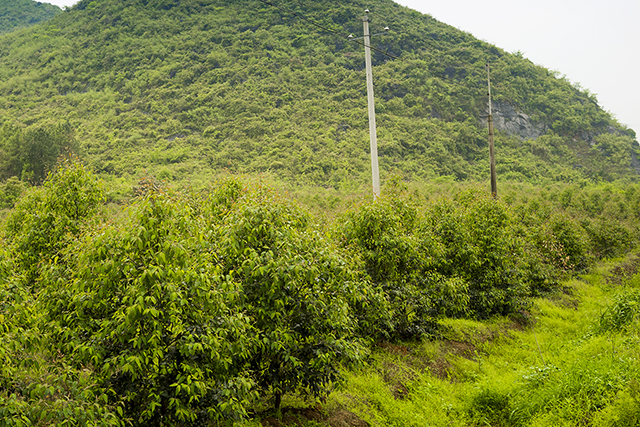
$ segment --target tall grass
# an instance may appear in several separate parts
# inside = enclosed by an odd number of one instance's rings
[[[524,327],[507,318],[495,318],[491,321],[454,320],[445,322],[447,328],[442,340],[415,342],[380,347],[375,353],[371,367],[349,373],[347,388],[332,395],[330,404],[348,407],[373,426],[595,426],[640,426],[640,363],[638,350],[640,342],[637,302],[639,274],[628,275],[620,285],[608,284],[614,266],[622,260],[609,263],[589,275],[563,283],[566,292],[551,298],[539,298],[533,303],[531,324]],[[399,387],[407,392],[398,395]]]

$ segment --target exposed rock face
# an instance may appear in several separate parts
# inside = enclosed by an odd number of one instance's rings
[[[494,102],[492,110],[495,130],[504,132],[510,135],[518,135],[522,140],[536,139],[540,136],[545,134],[550,127],[541,122],[535,122],[526,114],[517,110],[513,105],[502,102]],[[595,132],[590,132],[582,131],[575,135],[574,140],[582,140],[590,144],[593,148],[596,144],[595,138],[599,135],[607,133],[617,135],[624,135],[622,131],[608,124],[607,127]],[[480,121],[482,125],[486,127],[487,123],[487,117],[483,116]],[[636,159],[637,164],[633,166],[640,172],[640,160]]]
[[[499,102],[494,102],[492,107],[494,130],[502,131],[510,135],[517,135],[523,139],[535,139],[542,135],[546,132],[547,128],[544,123],[534,123],[527,114],[517,111],[515,107],[507,103]],[[486,126],[488,118],[484,117],[480,121]]]
[[[640,173],[640,162],[635,153],[632,149],[631,152],[631,166],[639,175]]]

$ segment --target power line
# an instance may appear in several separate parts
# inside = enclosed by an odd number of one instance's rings
[[[348,35],[339,32],[328,28],[298,13],[294,11],[287,9],[265,0],[257,0],[262,3],[276,8],[284,12],[295,16],[309,23],[314,26],[319,28],[325,31],[339,36],[348,39]],[[370,49],[380,53],[390,58],[395,59],[400,59],[400,58],[380,49],[370,45],[365,44],[365,43],[358,40],[350,39],[363,47],[367,47]]]

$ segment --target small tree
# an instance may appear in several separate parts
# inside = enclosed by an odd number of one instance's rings
[[[298,208],[273,195],[269,189],[261,188],[254,192],[235,193],[236,204],[230,205],[227,198],[220,199],[230,208],[224,217],[219,237],[225,255],[227,272],[233,272],[241,283],[243,307],[258,332],[258,340],[250,359],[250,367],[260,388],[275,395],[275,407],[279,408],[283,394],[302,391],[317,396],[327,392],[333,384],[341,380],[339,368],[342,363],[360,361],[367,352],[366,341],[359,333],[373,316],[367,314],[371,309],[383,319],[387,310],[384,298],[350,267],[350,262],[320,234],[307,228],[308,217]]]
[[[122,405],[125,417],[140,425],[165,425],[222,418],[237,418],[246,414],[247,401],[252,397],[253,382],[241,371],[254,345],[254,333],[246,317],[236,308],[239,304],[237,285],[221,270],[214,247],[204,240],[203,225],[190,207],[163,194],[153,193],[138,202],[130,219],[120,226],[105,226],[65,252],[69,267],[67,272],[49,273],[46,306],[65,353],[70,353],[76,362],[94,366],[103,390],[115,404]]]
[[[33,283],[41,265],[56,257],[63,248],[79,236],[84,223],[98,208],[104,200],[103,183],[77,160],[71,159],[62,164],[56,172],[50,174],[42,187],[30,189],[18,202],[6,221],[5,228],[6,236],[11,248],[11,253],[18,268],[23,271],[28,283]]]

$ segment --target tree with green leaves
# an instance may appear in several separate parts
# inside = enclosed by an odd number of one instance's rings
[[[65,252],[67,270],[51,271],[47,279],[47,300],[43,301],[63,349],[75,362],[95,366],[98,382],[125,419],[131,419],[135,425],[171,425],[175,423],[244,417],[250,400],[254,398],[253,381],[243,367],[254,344],[255,333],[247,317],[239,309],[238,284],[221,269],[215,247],[206,241],[201,220],[188,205],[158,192],[146,196],[135,205],[130,217],[123,224],[105,226]]]
[[[71,159],[65,161],[57,172],[50,174],[42,187],[31,188],[20,200],[10,214],[5,224],[5,233],[14,261],[29,283],[33,284],[40,271],[40,267],[59,256],[61,250],[79,237],[85,224],[98,210],[104,199],[104,189],[101,181],[76,159]]]
[[[344,364],[361,362],[366,355],[370,333],[387,319],[387,304],[383,294],[361,275],[354,264],[319,232],[309,227],[309,217],[296,206],[278,197],[267,187],[242,191],[232,181],[222,186],[215,200],[226,200],[219,195],[228,194],[227,188],[234,190],[236,201],[224,215],[219,237],[226,262],[225,267],[229,274],[233,273],[241,285],[243,310],[250,317],[259,337],[248,364],[261,391],[274,395],[276,410],[280,407],[282,396],[287,393],[300,392],[318,397],[328,392],[342,377],[340,370]]]
[[[49,125],[37,124],[24,129],[6,122],[0,129],[0,154],[2,154],[0,162],[0,180],[5,180],[14,176],[25,182],[33,184],[40,184],[46,179],[47,175],[55,169],[56,164],[60,159],[77,153],[77,142],[74,135],[74,131],[69,123]]]

